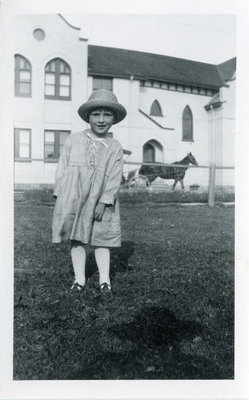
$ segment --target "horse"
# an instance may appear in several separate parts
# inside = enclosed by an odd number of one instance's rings
[[[154,165],[157,163],[153,163],[153,165],[148,165],[142,164],[138,172],[139,175],[145,176],[148,180],[148,185],[152,183],[157,177],[164,179],[174,179],[174,184],[173,182],[172,190],[174,190],[178,182],[180,182],[182,190],[184,190],[184,185],[183,180],[187,169],[189,164],[197,166],[199,165],[194,157],[190,151],[181,161],[177,161],[170,165]],[[182,165],[178,167],[174,167],[173,165]],[[130,176],[131,178],[131,173]],[[128,178],[129,180],[129,175]]]

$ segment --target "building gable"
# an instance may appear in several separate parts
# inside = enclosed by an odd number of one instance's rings
[[[222,79],[226,81],[231,80],[233,79],[236,69],[236,59],[235,57],[222,63],[218,65],[218,68],[222,77]]]

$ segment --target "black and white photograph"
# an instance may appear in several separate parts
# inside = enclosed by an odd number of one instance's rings
[[[5,232],[12,232],[8,246],[10,267],[3,277],[9,279],[3,289],[10,292],[10,303],[2,314],[9,317],[8,363],[12,383],[4,393],[7,398],[138,398],[195,397],[246,397],[245,366],[248,348],[241,346],[248,331],[245,303],[238,312],[237,294],[248,276],[245,272],[247,239],[241,234],[243,221],[248,222],[248,210],[243,211],[247,181],[238,176],[238,149],[243,149],[243,116],[238,125],[238,107],[241,84],[238,68],[242,69],[239,19],[235,8],[206,10],[192,7],[186,12],[187,1],[180,1],[185,7],[169,12],[164,9],[117,11],[116,7],[65,7],[32,9],[17,7],[17,12],[12,11],[12,38],[8,50],[8,98],[10,144],[3,157],[9,166],[10,211],[12,224]],[[244,314],[245,329],[238,329],[238,323]],[[8,16],[2,13],[2,25],[8,25]],[[242,237],[243,246],[237,243],[238,234]],[[0,39],[8,47],[6,35]],[[214,382],[221,386],[212,392]],[[241,387],[236,383],[240,375]],[[240,162],[247,158],[241,154]]]

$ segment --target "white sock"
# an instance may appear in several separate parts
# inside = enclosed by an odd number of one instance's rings
[[[85,284],[85,271],[86,255],[86,251],[84,245],[80,243],[74,242],[72,244],[71,251],[71,255],[72,261],[75,277],[75,281],[79,284],[84,286]]]
[[[110,285],[110,275],[109,277],[110,269],[110,250],[107,248],[96,247],[95,250],[95,257],[99,272],[99,281],[100,285],[104,283],[105,282]]]

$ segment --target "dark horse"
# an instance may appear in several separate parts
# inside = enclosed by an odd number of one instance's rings
[[[139,175],[145,175],[151,184],[157,177],[164,179],[174,179],[174,183],[171,190],[174,190],[177,183],[180,182],[182,189],[184,189],[183,179],[190,163],[198,167],[198,163],[192,153],[188,153],[186,157],[185,157],[180,161],[174,162],[171,166],[165,165],[142,165],[139,170]],[[182,167],[175,167],[172,165],[182,165]]]

